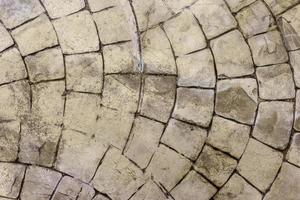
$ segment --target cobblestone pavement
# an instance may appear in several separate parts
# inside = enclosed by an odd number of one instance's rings
[[[0,200],[211,200],[300,200],[300,89],[300,0],[46,0],[0,0]]]

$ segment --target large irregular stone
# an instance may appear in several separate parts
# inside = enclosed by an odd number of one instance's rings
[[[151,180],[150,180],[145,184],[144,184],[142,188],[131,198],[129,199],[132,200],[142,200],[140,199],[147,200],[171,200],[172,198],[163,193],[161,188],[160,188]]]
[[[12,31],[12,36],[16,42],[20,51],[23,56],[39,51],[48,47],[51,47],[57,45],[58,43],[57,37],[53,27],[50,21],[47,16],[48,15],[42,14],[37,18],[17,28]]]
[[[211,88],[215,86],[216,82],[216,78],[214,64],[214,60],[211,51],[208,49],[206,49],[201,51],[186,55],[181,56],[177,58],[178,74],[178,85],[181,86],[187,86],[204,87]]]
[[[190,171],[186,177],[182,180],[180,184],[175,187],[171,192],[172,196],[176,199],[201,200],[209,200],[216,193],[217,189],[206,180],[200,175],[196,172],[194,171]]]
[[[37,53],[37,54],[25,57],[25,62],[28,70],[30,82],[34,82],[44,81],[47,80],[60,79],[64,77],[64,60],[61,49],[57,47],[55,48],[47,49],[43,51]]]
[[[205,34],[208,39],[211,39],[237,26],[237,23],[231,13],[226,4],[223,0],[209,0],[211,1],[203,0],[198,0],[196,3],[191,6],[191,10],[197,18],[201,25]]]
[[[249,5],[255,1],[256,0],[225,0],[227,3],[232,12],[236,12],[245,7]]]
[[[92,178],[96,171],[98,165],[100,161],[104,155],[108,147],[108,146],[101,138],[93,136],[86,135],[82,133],[75,131],[70,130],[66,130],[62,132],[62,137],[59,145],[57,159],[55,164],[55,168],[59,170],[75,177],[83,181],[87,182],[91,181]]]
[[[297,0],[264,0],[267,4],[273,13],[273,14],[277,15],[283,12],[294,5],[295,5],[300,2]]]
[[[248,75],[254,73],[253,60],[252,62],[251,54],[250,50],[242,35],[239,31],[235,30],[213,40],[212,40],[210,44],[213,52],[216,64],[217,71],[218,77],[234,77]]]
[[[291,66],[293,70],[293,76],[295,83],[296,86],[299,87],[300,87],[300,50],[296,50],[298,51],[293,51],[289,52],[290,62]]]
[[[6,27],[6,28],[11,29],[27,21],[36,17],[45,11],[40,3],[39,0],[29,0],[31,1],[25,0],[27,1],[21,0],[13,0],[15,1],[7,0],[3,0],[1,1],[0,2],[0,19]]]
[[[14,43],[14,42],[11,36],[10,35],[10,34],[6,29],[2,23],[0,23],[0,52],[13,45]]]
[[[285,48],[279,32],[277,31],[273,31],[269,32],[252,37],[248,40],[248,42],[252,51],[254,62],[257,66],[261,66],[275,64],[283,63],[288,61],[288,55]]]
[[[20,126],[20,122],[16,121],[12,121],[10,122],[6,122],[0,123],[0,161],[6,161],[4,162],[10,161],[14,161],[17,159],[18,155],[19,146],[20,132],[21,128]]]
[[[156,182],[158,182],[162,184],[168,191],[172,189],[184,176],[189,170],[191,166],[191,162],[183,156],[168,148],[163,145],[160,145],[158,149],[154,155],[150,163],[150,164],[146,170],[146,172],[151,174]]]
[[[300,90],[297,90],[296,97],[296,101],[295,114],[294,125],[294,129],[297,129],[295,130],[300,131]]]
[[[291,68],[288,64],[281,64],[277,65],[274,65],[266,67],[260,67],[256,69],[256,73],[258,81],[259,87],[259,94],[260,98],[265,99],[269,99],[273,100],[280,99],[285,99],[294,98],[295,96],[295,87],[293,79],[293,76]]]
[[[257,106],[257,88],[256,79],[246,78],[245,79],[241,79],[223,80],[218,82],[217,87],[216,101],[216,105],[215,109],[216,113],[222,116],[236,120],[240,122],[249,124],[253,124],[256,110]]]
[[[173,114],[173,117],[181,120],[197,124],[201,126],[208,127],[212,118],[214,106],[214,92],[215,91],[206,89],[184,88],[178,88],[177,91],[177,95],[176,102]]]
[[[114,6],[118,6],[120,1],[121,0],[87,0],[87,1],[92,12],[95,12],[103,10]]]
[[[23,165],[11,163],[0,163],[0,195],[4,197],[14,198],[18,198],[21,189],[26,167]]]
[[[246,179],[262,192],[265,192],[269,187],[275,178],[278,171],[281,165],[283,158],[283,156],[281,152],[276,151],[269,147],[251,138],[246,149],[237,167],[238,172]]]
[[[55,188],[60,180],[62,176],[60,173],[51,170],[46,168],[42,168],[37,166],[31,166],[26,170],[26,174],[21,194],[20,199],[25,200],[49,200],[52,193],[54,192]]]
[[[272,186],[270,191],[265,196],[264,200],[283,200],[281,199],[290,200],[295,200],[300,198],[300,192],[299,194],[300,186],[300,169],[292,165],[285,162],[284,162],[282,166],[281,170],[278,176]]]
[[[27,78],[26,68],[21,56],[19,52],[16,48],[12,48],[7,50],[0,54],[0,67],[1,65],[0,74],[0,84],[7,83],[18,80]]]
[[[127,144],[127,148],[125,149],[124,154],[126,156],[130,159],[134,161],[137,165],[143,169],[146,168],[151,158],[158,147],[160,139],[164,129],[164,125],[158,122],[145,118],[141,117],[137,117],[134,122],[134,125],[131,132],[132,137],[129,140]]]
[[[164,23],[164,29],[166,32],[176,55],[180,55],[189,53],[206,47],[206,41],[202,31],[197,21],[191,12],[187,10],[185,10],[179,15],[172,19]]]
[[[212,124],[207,142],[208,143],[217,148],[223,151],[228,153],[233,156],[237,158],[240,158],[248,142],[250,131],[250,127],[246,125],[239,124],[233,121],[229,120],[217,116],[213,118]]]
[[[141,170],[137,167],[131,162],[122,155],[120,151],[114,148],[110,148],[106,154],[101,165],[99,167],[92,181],[93,186],[99,191],[106,194],[112,198],[118,200],[128,199],[131,195],[137,191],[139,187],[145,183],[145,178]]]
[[[290,162],[300,167],[300,133],[295,133],[293,136],[290,147],[289,148],[288,152],[286,156],[286,159]]]
[[[203,129],[196,126],[185,123],[171,118],[161,139],[161,142],[181,153],[192,160],[196,160],[205,142],[207,134],[207,131]]]
[[[202,174],[206,177],[216,185],[220,187],[221,186],[225,183],[233,172],[236,167],[237,163],[238,162],[234,159],[225,154],[220,151],[218,151],[209,146],[205,146],[198,159],[195,164],[195,170],[199,171]]]
[[[95,51],[99,50],[99,40],[95,24],[90,13],[85,10],[53,21],[53,24],[58,36],[59,42],[61,46],[63,53],[68,54],[81,53],[86,52]]]

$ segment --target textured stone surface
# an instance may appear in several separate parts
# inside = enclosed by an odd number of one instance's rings
[[[230,8],[232,10],[230,11],[236,12],[245,7],[249,5],[254,2],[256,1],[254,0],[225,0]]]
[[[169,200],[173,198],[167,196],[167,195],[163,193],[161,188],[157,187],[159,186],[154,183],[154,182],[150,180],[151,181],[149,181],[143,185],[143,187],[131,198],[129,199],[134,200],[141,200],[139,199],[148,200]]]
[[[13,45],[14,43],[14,42],[11,36],[10,35],[10,34],[6,29],[2,23],[0,23],[0,52]]]
[[[296,51],[292,51],[289,53],[290,61],[291,66],[293,70],[293,76],[295,83],[295,84],[298,88],[300,85],[300,50]]]
[[[0,124],[0,150],[1,148],[0,155],[0,160],[3,161],[14,161],[17,159],[18,153],[18,143],[20,139],[20,132],[21,128],[20,126],[20,122],[16,121],[11,121],[13,122],[5,122]]]
[[[299,132],[300,128],[300,92],[298,89],[296,95],[296,99],[295,114],[294,125],[294,129],[298,130]]]
[[[290,146],[286,157],[288,161],[298,166],[300,166],[300,133],[295,133],[292,138],[292,141]]]
[[[270,8],[275,15],[277,15],[288,9],[290,7],[297,4],[298,3],[300,2],[297,0],[264,0]]]

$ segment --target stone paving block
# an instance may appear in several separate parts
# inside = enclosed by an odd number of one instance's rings
[[[99,40],[95,24],[91,15],[88,11],[85,10],[53,21],[53,24],[58,36],[58,39],[64,54],[68,54],[81,53],[99,50]]]
[[[293,136],[292,141],[287,154],[286,157],[287,160],[292,163],[300,167],[300,133],[295,133]]]
[[[293,78],[295,82],[295,85],[298,87],[300,87],[300,50],[296,50],[298,51],[293,51],[289,52],[290,62],[291,66],[293,70]]]
[[[249,78],[240,79],[224,80],[218,82],[217,87],[216,101],[215,112],[220,115],[224,117],[236,120],[243,123],[249,124],[253,124],[256,110],[257,106],[257,84],[255,79]]]
[[[252,51],[252,55],[254,60],[254,62],[257,66],[261,66],[275,64],[283,63],[288,61],[288,55],[285,48],[279,32],[277,31],[273,31],[269,32],[252,37],[248,40],[249,45]]]
[[[178,83],[176,83],[180,86],[188,86],[203,87],[212,88],[215,86],[216,82],[216,78],[214,64],[214,60],[211,51],[208,49],[204,49],[204,50],[187,55],[184,55],[177,58],[178,76]]]
[[[0,52],[13,45],[14,43],[14,42],[10,34],[6,29],[2,23],[0,23]]]
[[[56,186],[60,180],[62,176],[60,173],[51,170],[46,168],[42,168],[37,166],[30,166],[26,171],[26,173],[23,187],[22,189],[20,198],[23,200],[49,200],[49,198],[54,191]]]
[[[212,118],[214,107],[214,92],[215,91],[206,89],[184,88],[178,88],[177,91],[177,95],[176,102],[173,114],[172,116],[175,118],[185,121],[197,124],[201,126],[208,127]]]
[[[0,84],[7,83],[18,80],[27,78],[26,68],[21,56],[19,52],[16,48],[12,48],[5,51],[0,54],[0,67],[1,65],[0,74]]]
[[[202,26],[203,30],[205,34],[208,39],[211,39],[227,31],[236,27],[237,23],[227,6],[223,0],[210,0],[209,2],[206,0],[198,0],[196,3],[191,6],[191,10],[197,18]]]
[[[53,26],[50,21],[46,14],[42,14],[41,15],[32,21],[29,22],[15,29],[11,32],[12,36],[16,42],[20,51],[23,56],[39,51],[46,48],[54,46],[58,44],[58,41]]]
[[[213,195],[217,192],[217,189],[206,180],[200,175],[196,172],[194,171],[190,171],[187,176],[183,179],[181,183],[174,188],[171,192],[172,196],[176,199],[180,199],[199,200],[207,200],[211,199]]]
[[[154,179],[154,181],[161,183],[168,191],[175,187],[176,185],[184,176],[189,170],[191,166],[191,162],[183,156],[168,148],[163,145],[160,145],[158,149],[154,155],[150,163],[150,164],[146,170],[146,173],[148,173],[152,175]]]
[[[19,195],[21,189],[26,167],[24,165],[11,163],[0,163],[0,195],[4,197],[13,198],[17,198]]]
[[[92,181],[93,186],[99,191],[108,195],[113,199],[128,199],[131,195],[137,191],[139,187],[145,183],[145,178],[141,170],[132,163],[122,155],[120,151],[114,148],[110,148],[106,154],[101,165],[99,167]]]
[[[274,180],[283,160],[283,156],[281,152],[276,151],[269,147],[251,138],[246,149],[237,167],[238,172],[246,179],[262,192],[266,191]]]
[[[243,153],[246,146],[249,140],[250,128],[249,126],[240,124],[235,122],[221,117],[215,116],[213,119],[212,124],[207,141],[209,144],[223,151],[228,153],[236,158],[240,158]]]
[[[297,129],[295,130],[300,131],[300,91],[298,90],[297,89],[296,95],[296,99],[295,114],[294,125],[294,129]]]
[[[161,139],[161,142],[181,153],[192,160],[196,160],[205,142],[207,136],[207,132],[206,130],[193,125],[188,124],[171,118]]]
[[[85,3],[84,0],[70,0],[66,1],[54,0],[41,0],[47,12],[52,19],[55,18],[59,18],[70,14],[76,12],[81,9],[85,7]]]
[[[297,4],[298,3],[300,2],[297,0],[264,0],[269,7],[272,12],[276,15],[277,15],[283,12],[292,6]]]
[[[198,171],[206,177],[216,185],[220,187],[221,186],[225,183],[233,172],[237,165],[237,161],[236,160],[221,152],[214,149],[209,146],[205,146],[198,159],[195,164],[195,170]]]
[[[141,117],[137,117],[136,119],[135,117],[134,125],[131,132],[132,137],[128,140],[127,146],[124,152],[124,155],[135,162],[137,165],[143,169],[146,168],[155,151],[156,151],[159,145],[160,139],[164,129],[164,125],[158,122],[145,118]]]
[[[232,12],[237,12],[241,9],[253,3],[254,2],[256,1],[254,0],[225,0],[227,3],[229,7]]]
[[[145,68],[145,72],[148,73],[172,74],[176,74],[176,65],[170,44],[168,39],[166,35],[163,30],[159,27],[155,28],[147,31],[142,34],[142,52]]]
[[[103,83],[103,68],[102,57],[100,53],[85,53],[87,54],[72,55],[66,56],[65,59],[66,73],[66,77],[67,89],[70,90],[78,91],[82,92],[99,93],[101,92]]]
[[[161,189],[151,180],[150,180],[145,184],[144,184],[142,188],[131,198],[129,199],[132,200],[142,200],[140,199],[147,200],[171,200],[172,198],[163,193]]]
[[[158,120],[163,122],[167,122],[168,118],[170,117],[172,108],[175,100],[175,93],[176,88],[175,86],[176,78],[172,76],[149,76],[145,77],[145,82],[143,100],[141,106],[141,114]]]
[[[295,87],[293,79],[293,74],[290,65],[286,64],[281,64],[279,65],[274,65],[266,67],[260,67],[256,69],[256,73],[258,81],[259,89],[259,94],[260,98],[265,99],[275,100],[278,99],[285,99],[294,98],[295,96]]]
[[[164,28],[174,50],[176,56],[189,53],[206,47],[206,42],[205,37],[197,21],[191,12],[187,10],[184,11],[180,13],[181,14],[172,19],[164,23]]]
[[[54,48],[48,49],[47,49],[36,54],[25,57],[25,61],[27,69],[29,74],[29,78],[31,82],[36,82],[43,81],[47,80],[60,79],[64,77],[64,60],[61,49],[57,47]]]
[[[210,45],[212,49],[214,55],[218,77],[222,78],[223,77],[235,77],[248,75],[254,73],[253,60],[252,62],[251,54],[250,50],[242,35],[238,30],[234,30],[211,41]]]
[[[39,1],[40,0],[29,0],[31,1],[17,0],[12,1],[8,0],[4,0],[0,2],[0,19],[3,23],[6,28],[11,29],[18,26],[18,25],[22,24],[27,21],[36,17],[41,14],[44,10],[42,6]]]
[[[259,104],[258,113],[255,124],[253,132],[253,136],[264,143],[279,149],[285,149],[289,142],[292,127],[293,127],[293,102],[287,102],[273,101],[271,102],[262,102]]]
[[[87,1],[92,12],[95,12],[100,11],[107,8],[115,6],[118,6],[120,2],[120,0],[87,0]]]
[[[0,150],[1,148],[0,155],[0,161],[14,161],[17,159],[18,155],[18,145],[20,138],[20,122],[16,121],[13,121],[9,122],[4,122],[0,123]]]
[[[240,176],[238,174],[234,174],[230,179],[221,189],[217,194],[214,199],[217,200],[242,200],[240,199],[247,200],[261,200],[262,198],[262,194],[249,184]]]
[[[93,199],[94,200],[109,200],[109,198],[101,194],[96,195]]]

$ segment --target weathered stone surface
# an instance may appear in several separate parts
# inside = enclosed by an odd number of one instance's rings
[[[10,122],[6,122],[0,123],[0,160],[3,161],[14,161],[17,159],[18,153],[18,145],[20,137],[20,122],[16,121],[12,121]]]
[[[281,64],[279,65],[274,65],[266,67],[260,67],[256,69],[256,73],[258,81],[259,89],[259,94],[260,98],[265,99],[272,99],[270,100],[283,99],[294,98],[295,96],[295,86],[294,84],[292,71],[289,65],[287,64]]]
[[[282,153],[274,150],[271,148],[251,138],[246,149],[237,167],[238,172],[258,189],[264,193],[271,184],[275,178],[278,171],[281,165],[283,157]]]
[[[23,56],[36,52],[43,49],[57,45],[58,43],[55,31],[50,21],[46,15],[42,14],[37,18],[17,28],[12,31],[12,36],[16,42],[20,51]]]
[[[283,12],[289,8],[290,7],[297,4],[298,3],[300,2],[297,0],[264,0],[270,8],[275,15],[277,15]]]
[[[191,86],[206,87],[211,88],[215,86],[216,82],[216,78],[213,57],[211,52],[209,49],[205,49],[205,50],[187,55],[184,55],[177,58],[178,74],[178,85],[181,86]]]
[[[167,195],[163,193],[161,188],[160,188],[151,180],[149,180],[132,198],[129,199],[134,200],[142,200],[140,199],[147,200],[171,200],[172,198],[167,196]]]
[[[173,119],[172,118],[169,122],[167,127],[161,139],[161,142],[165,144],[186,156],[187,157],[193,160],[196,160],[203,146],[206,139],[207,133],[207,131],[203,129],[193,125],[190,125],[186,123]]]
[[[4,197],[14,198],[18,198],[21,189],[22,183],[23,177],[24,179],[25,169],[26,168],[24,165],[9,163],[0,163],[0,195]]]
[[[128,199],[131,195],[137,191],[139,187],[145,183],[145,178],[141,170],[132,163],[122,155],[120,151],[114,148],[110,148],[106,154],[102,163],[99,167],[92,182],[93,186],[99,191],[107,194],[113,199],[119,200],[124,199]]]
[[[217,116],[213,118],[212,124],[207,142],[213,146],[223,151],[228,153],[233,156],[237,158],[240,158],[248,142],[250,131],[250,127],[246,125],[239,124],[230,120],[228,120]]]
[[[292,141],[287,154],[286,159],[290,162],[300,167],[300,133],[295,133],[293,136]]]
[[[256,0],[225,0],[227,3],[232,12],[236,12],[245,7],[249,5],[255,1]]]
[[[195,170],[199,171],[202,174],[210,180],[216,185],[220,187],[221,186],[225,183],[233,172],[236,167],[237,163],[237,161],[236,160],[221,152],[214,149],[209,146],[205,146],[198,159],[196,162],[195,166]]]
[[[288,61],[288,55],[286,51],[282,40],[279,32],[277,31],[273,31],[252,37],[248,40],[248,42],[252,51],[254,62],[257,66],[262,66],[266,65],[283,63]]]
[[[94,200],[109,200],[109,198],[101,194],[96,195],[93,199]]]
[[[289,52],[290,62],[291,66],[293,70],[293,76],[295,83],[296,86],[299,87],[300,87],[300,50],[296,50],[298,51],[293,51]]]
[[[195,15],[199,21],[207,38],[210,39],[215,37],[237,26],[237,21],[236,23],[235,19],[230,12],[227,6],[223,0],[210,0],[209,2],[206,0],[198,0],[196,3],[191,6],[191,10]]]
[[[151,174],[156,182],[160,182],[167,190],[171,190],[183,177],[189,170],[191,166],[191,165],[190,161],[181,155],[163,145],[160,145],[158,149],[154,155],[150,163],[150,164],[146,170],[147,173]]]
[[[296,98],[296,102],[295,113],[294,128],[299,131],[300,131],[300,91],[298,90],[297,89]]]
[[[0,23],[0,52],[13,45],[14,44],[14,40],[13,42],[11,35],[10,37],[10,34],[6,29],[2,23]]]
[[[211,41],[210,45],[212,49],[215,59],[218,77],[235,77],[247,75],[254,73],[253,61],[252,60],[250,50],[242,35],[239,31],[235,30],[228,33]]]
[[[206,41],[203,33],[197,21],[190,11],[186,10],[179,15],[172,19],[164,23],[164,28],[174,50],[176,56],[189,53],[206,47]]]
[[[173,118],[174,117],[181,120],[191,122],[206,127],[208,127],[212,118],[214,105],[214,91],[212,90],[205,89],[183,88],[178,88],[177,91],[177,95],[176,102],[173,114]]]
[[[300,197],[300,192],[299,194],[300,186],[300,169],[285,162],[284,162],[282,166],[281,170],[278,176],[272,186],[271,189],[266,195],[264,199],[267,200],[279,200],[283,199],[290,200],[299,199]]]
[[[172,196],[176,199],[180,199],[199,200],[209,200],[216,193],[217,189],[196,172],[194,171],[190,171],[188,175],[183,179],[181,183],[174,188],[171,192]]]
[[[53,21],[53,24],[58,36],[59,42],[61,46],[63,53],[67,54],[88,52],[91,51],[95,51],[99,49],[99,41],[97,31],[93,20],[91,14],[87,11],[82,11],[75,14],[70,15]]]
[[[120,5],[119,4],[120,0],[88,0],[88,3],[91,10],[93,12],[101,11],[101,10],[111,7]]]
[[[42,51],[30,56],[25,57],[25,62],[28,70],[30,82],[34,82],[44,81],[47,80],[60,79],[64,77],[64,60],[61,49],[56,47],[57,48],[53,48]]]
[[[134,122],[134,125],[131,132],[132,137],[129,140],[127,144],[127,148],[125,149],[124,154],[126,156],[130,159],[134,161],[137,165],[143,169],[146,168],[152,156],[157,149],[159,144],[160,138],[162,134],[164,129],[164,125],[158,122],[145,118],[141,117],[137,117]]]
[[[293,124],[293,103],[287,102],[274,101],[272,102],[262,102],[259,104],[258,113],[255,124],[253,132],[253,136],[259,140],[276,148],[283,149],[287,147],[290,137],[291,131]]]
[[[214,199],[217,200],[242,200],[240,199],[247,200],[261,200],[262,196],[259,191],[258,191],[252,186],[245,181],[242,177],[237,174],[234,174],[230,179],[221,189],[217,194]]]
[[[216,104],[215,110],[217,114],[226,117],[245,123],[249,124],[253,124],[256,110],[257,106],[257,85],[255,79],[247,78],[243,79],[239,79],[225,80],[219,81],[217,85]]]

